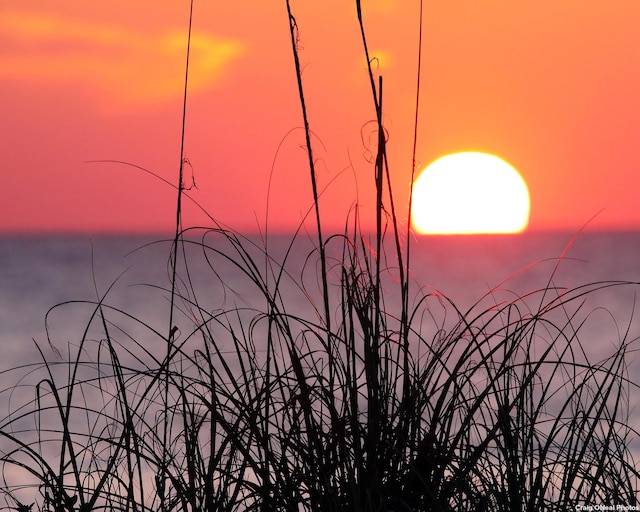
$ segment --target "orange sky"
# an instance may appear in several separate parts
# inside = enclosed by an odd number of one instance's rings
[[[528,184],[532,203],[530,229],[577,229],[603,209],[591,226],[603,229],[640,229],[640,172],[640,48],[637,37],[640,3],[636,0],[602,2],[482,0],[470,2],[425,1],[421,106],[417,158],[421,167],[449,152],[476,150],[499,155],[518,169]],[[75,0],[7,0],[0,5],[1,180],[0,231],[69,230],[172,230],[174,191],[161,181],[131,166],[85,163],[101,159],[121,160],[146,168],[175,183],[179,160],[183,70],[189,2],[151,0],[95,2]],[[239,3],[196,0],[185,154],[192,161],[197,188],[191,194],[216,219],[235,228],[252,231],[265,226],[268,203],[270,229],[285,230],[297,226],[311,204],[310,187],[284,1]],[[291,3],[300,29],[300,53],[321,189],[327,187],[321,206],[326,225],[342,230],[348,210],[357,200],[365,224],[373,219],[373,170],[366,151],[374,114],[353,0],[297,1]],[[389,157],[397,206],[405,216],[410,179],[419,2],[404,0],[363,0],[369,45],[384,79],[384,121],[389,134]],[[192,207],[184,213],[187,226],[205,221]]]

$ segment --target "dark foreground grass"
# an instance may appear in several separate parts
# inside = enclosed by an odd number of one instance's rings
[[[65,357],[13,371],[22,378],[2,393],[29,396],[0,421],[2,492],[6,508],[63,511],[116,510],[139,511],[289,510],[293,511],[574,510],[577,505],[637,505],[638,471],[632,449],[638,437],[630,422],[629,400],[636,387],[628,377],[628,355],[636,343],[622,329],[608,357],[594,358],[580,340],[598,318],[584,300],[610,288],[636,285],[617,282],[593,283],[571,289],[555,289],[551,279],[529,294],[505,300],[492,293],[464,312],[438,293],[425,293],[410,279],[409,248],[395,215],[390,191],[382,117],[381,82],[371,83],[380,136],[374,172],[377,186],[377,231],[370,236],[359,229],[356,215],[343,233],[324,236],[318,195],[313,205],[318,230],[313,242],[296,233],[284,251],[274,251],[268,236],[262,243],[221,227],[181,229],[179,185],[177,231],[168,251],[171,273],[166,288],[149,287],[149,293],[164,293],[170,305],[168,325],[155,326],[110,303],[109,289],[91,303],[85,331],[69,344]],[[296,24],[289,10],[293,50],[297,67]],[[194,276],[195,260],[210,270]],[[75,305],[69,302],[52,309],[51,315]],[[225,268],[244,278],[231,282]],[[302,81],[298,82],[307,130]],[[301,250],[308,255],[302,268],[298,264]],[[308,139],[312,184],[315,172]]]
[[[547,287],[509,302],[491,303],[491,296],[464,314],[439,295],[417,295],[404,325],[398,305],[386,304],[383,291],[397,285],[397,268],[382,264],[379,276],[367,270],[375,265],[375,254],[359,240],[340,235],[327,242],[328,283],[331,289],[332,331],[327,331],[322,312],[321,287],[308,285],[318,278],[315,251],[300,274],[287,274],[287,259],[276,263],[249,240],[218,228],[180,239],[189,261],[199,257],[211,262],[212,280],[194,285],[186,270],[177,297],[176,329],[169,355],[163,356],[167,336],[152,325],[141,325],[105,300],[96,301],[84,335],[70,349],[65,361],[48,362],[23,379],[32,383],[31,400],[1,421],[3,490],[8,507],[35,502],[38,510],[517,510],[569,510],[579,504],[636,505],[639,475],[630,448],[636,434],[629,424],[628,400],[635,387],[627,377],[626,357],[633,341],[623,338],[609,357],[593,361],[579,339],[590,328],[590,311],[582,309],[584,298],[621,283],[598,283],[559,292]],[[215,271],[223,259],[245,275],[240,298]],[[208,286],[226,290],[225,301],[217,306],[200,298]],[[374,301],[376,285],[381,287],[380,307]],[[250,303],[245,295],[251,285]]]

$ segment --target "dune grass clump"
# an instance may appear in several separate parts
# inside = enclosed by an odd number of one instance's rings
[[[175,239],[168,241],[169,278],[166,286],[148,286],[148,293],[167,297],[168,322],[158,326],[110,303],[111,289],[98,294],[95,301],[62,304],[51,309],[50,315],[64,314],[66,307],[87,307],[87,325],[60,358],[3,373],[22,377],[1,394],[23,398],[0,422],[1,491],[7,508],[44,511],[234,511],[257,510],[308,511],[572,510],[578,505],[638,505],[638,470],[632,451],[637,438],[630,416],[630,397],[636,386],[629,377],[628,356],[636,340],[623,330],[608,356],[594,357],[581,339],[597,319],[584,301],[612,287],[635,286],[631,283],[603,282],[559,290],[548,282],[527,294],[506,299],[496,289],[465,311],[437,292],[427,292],[411,279],[408,238],[402,235],[390,192],[382,113],[381,81],[371,81],[380,138],[374,167],[377,223],[375,233],[364,233],[354,216],[343,233],[324,235],[310,141],[307,137],[317,231],[312,239],[298,233],[287,239],[247,237],[215,224],[208,228],[181,228],[180,201],[185,192],[180,175]],[[297,57],[295,17],[288,11],[305,128],[309,126]]]
[[[622,283],[599,283],[557,293],[546,287],[525,297],[461,312],[439,295],[417,295],[406,321],[382,296],[377,304],[375,290],[398,285],[395,268],[381,263],[380,275],[371,273],[376,257],[364,241],[341,235],[327,243],[332,331],[322,313],[321,287],[303,284],[318,282],[318,268],[310,258],[299,275],[287,273],[287,258],[277,263],[250,240],[219,228],[181,239],[185,255],[211,263],[211,283],[192,283],[187,273],[177,294],[179,307],[172,341],[151,325],[140,325],[105,300],[95,302],[85,333],[64,361],[47,362],[30,376],[33,399],[1,421],[3,490],[8,505],[38,503],[37,510],[426,510],[565,510],[581,503],[637,504],[638,472],[630,449],[635,433],[627,417],[629,396],[635,386],[627,376],[626,356],[632,341],[623,338],[610,356],[593,362],[579,339],[589,329],[589,314],[580,310],[584,297]],[[237,267],[246,281],[233,283],[234,288],[253,289],[249,302],[214,272],[220,259]],[[199,297],[208,286],[224,291],[212,304]],[[127,333],[142,327],[147,333],[138,340]]]

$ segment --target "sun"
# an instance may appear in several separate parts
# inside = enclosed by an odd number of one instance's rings
[[[528,225],[530,206],[530,199],[527,185],[519,173],[510,165],[499,157],[490,154],[478,152],[462,152],[444,156],[431,163],[420,175],[414,183],[412,205],[412,224],[417,232],[425,234],[468,234],[517,233],[523,231]]]

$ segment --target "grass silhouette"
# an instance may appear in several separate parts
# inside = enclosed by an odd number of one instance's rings
[[[355,211],[343,233],[324,234],[297,49],[297,25],[287,1],[291,39],[305,129],[314,202],[310,211],[318,228],[313,238],[296,233],[282,247],[267,236],[261,243],[212,222],[211,228],[183,228],[181,217],[183,154],[181,158],[175,237],[169,241],[170,280],[166,287],[149,287],[170,299],[168,325],[156,326],[109,302],[111,288],[96,295],[85,330],[63,358],[52,361],[42,356],[42,364],[11,370],[22,376],[6,393],[31,390],[31,397],[0,421],[2,490],[7,508],[61,512],[100,510],[145,511],[256,510],[311,511],[569,510],[580,504],[637,505],[638,470],[630,449],[637,436],[629,421],[629,395],[636,389],[628,374],[627,356],[636,341],[623,332],[610,356],[593,360],[579,339],[592,320],[584,299],[614,287],[636,286],[625,282],[598,282],[559,291],[549,282],[525,295],[499,301],[490,293],[464,312],[441,294],[424,292],[410,277],[409,240],[394,213],[382,120],[382,81],[369,70],[379,136],[375,167],[377,220],[375,234],[364,233]],[[360,5],[356,1],[366,58],[370,63]],[[230,282],[223,269],[231,269],[243,279]],[[70,302],[53,307],[49,314],[76,305]],[[211,271],[206,275],[192,273],[203,265]],[[221,300],[211,300],[211,289],[220,291]],[[297,254],[308,254],[301,269]]]

